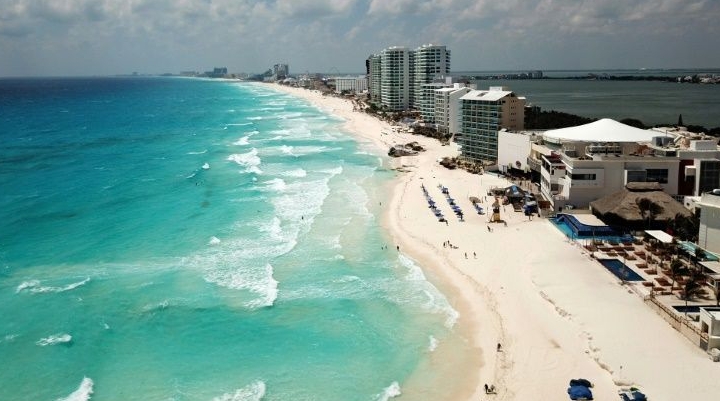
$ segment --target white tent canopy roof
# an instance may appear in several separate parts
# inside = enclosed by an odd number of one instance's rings
[[[672,243],[673,236],[664,232],[665,231],[657,230],[645,230],[646,233],[656,239],[664,243]]]
[[[646,130],[640,129],[623,124],[614,120],[605,118],[591,123],[578,126],[545,131],[543,135],[546,141],[553,143],[574,142],[650,142],[653,137],[662,135],[656,131]]]

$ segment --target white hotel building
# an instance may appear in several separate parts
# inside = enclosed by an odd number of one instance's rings
[[[357,93],[361,93],[368,90],[368,80],[366,76],[350,76],[346,77],[334,77],[335,85],[335,92],[339,94],[345,91]]]
[[[443,88],[434,90],[434,95],[435,105],[433,114],[437,130],[439,133],[454,135],[460,133],[460,98],[475,88],[475,86],[468,87],[457,83],[450,87]]]
[[[434,87],[423,88],[423,85],[432,84],[437,78],[446,76],[450,71],[450,52],[445,46],[429,45],[423,45],[414,50],[410,50],[405,47],[390,47],[383,50],[377,55],[371,55],[366,61],[366,69],[368,76],[368,84],[371,100],[389,111],[400,111],[414,109],[423,111],[428,120],[433,120],[432,112],[434,108]]]
[[[720,186],[720,154],[716,139],[682,136],[663,131],[638,129],[609,119],[603,119],[592,123],[574,127],[546,131],[542,136],[542,144],[533,144],[527,165],[540,169],[540,187],[543,197],[551,203],[554,210],[562,210],[567,204],[579,208],[587,208],[590,202],[621,190],[628,182],[658,182],[665,192],[676,197],[699,195]]]

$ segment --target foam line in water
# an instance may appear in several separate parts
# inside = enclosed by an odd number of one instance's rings
[[[221,396],[213,398],[213,401],[260,401],[265,396],[266,388],[266,384],[262,381],[257,381],[232,393],[226,393]]]
[[[459,314],[449,303],[442,293],[427,280],[420,267],[412,260],[403,254],[399,254],[398,259],[401,265],[407,269],[406,281],[412,283],[414,288],[424,296],[424,301],[420,301],[420,306],[429,311],[436,313],[443,313],[446,317],[445,326],[449,328],[454,326],[459,316]]]
[[[402,394],[399,383],[395,381],[391,385],[384,389],[384,391],[377,396],[377,401],[387,401],[392,398],[398,397]]]
[[[249,152],[240,154],[232,154],[226,159],[246,168],[245,171],[260,174],[263,172],[258,168],[262,161],[258,155],[258,151],[256,148],[252,148]]]
[[[278,294],[278,281],[274,279],[274,272],[273,267],[267,263],[262,271],[256,268],[248,267],[241,269],[232,270],[226,269],[215,269],[209,272],[205,277],[206,281],[211,282],[224,287],[232,289],[249,291],[258,297],[245,303],[245,306],[252,309],[273,306]]]
[[[89,277],[81,281],[73,283],[60,287],[47,286],[43,286],[39,280],[31,280],[23,282],[16,288],[16,293],[18,293],[26,291],[32,293],[56,293],[68,291],[72,290],[84,285],[90,281]]]
[[[70,344],[72,341],[72,335],[65,333],[58,333],[60,334],[55,334],[41,339],[36,342],[36,345],[40,346],[44,346],[62,344]]]
[[[438,345],[438,341],[434,336],[430,335],[429,338],[429,343],[428,350],[431,352],[435,351]]]
[[[85,376],[82,381],[77,390],[67,396],[67,397],[59,398],[55,401],[85,401],[90,400],[93,390],[94,384],[93,380]]]
[[[250,137],[251,136],[247,135],[234,142],[233,145],[240,146],[242,146],[249,145],[249,141]]]
[[[301,168],[296,169],[282,172],[281,175],[288,177],[294,177],[299,178],[306,177],[307,175],[307,171]]]
[[[207,153],[208,150],[206,149],[202,151],[195,151],[187,152],[188,155],[199,155]]]

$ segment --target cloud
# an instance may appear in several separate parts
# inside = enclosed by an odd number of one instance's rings
[[[708,65],[720,65],[720,55],[706,50],[720,46],[720,0],[312,0],[0,0],[0,74],[12,74],[27,67],[13,61],[14,57],[45,60],[49,72],[54,65],[91,69],[146,70],[172,71],[176,63],[178,71],[196,65],[226,65],[233,70],[259,71],[279,61],[296,64],[300,70],[319,70],[329,65],[343,71],[363,71],[365,56],[392,45],[415,47],[429,42],[445,44],[453,51],[453,69],[480,69],[543,64],[557,67],[578,63],[579,58],[588,63],[597,62],[633,63],[648,66],[668,62],[668,54]],[[53,61],[53,57],[65,57],[62,63]]]

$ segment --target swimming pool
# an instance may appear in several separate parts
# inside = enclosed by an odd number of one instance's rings
[[[562,214],[557,215],[559,216],[549,219],[566,237],[573,239],[592,239],[626,243],[633,241],[633,237],[629,235],[622,235],[607,226],[589,226],[581,223],[573,216]]]
[[[623,262],[617,259],[599,259],[599,262],[620,279],[626,281],[644,281],[644,278],[642,277],[623,263]]]
[[[687,241],[679,242],[679,246],[683,249],[689,254],[691,255],[695,255],[696,250],[698,247],[697,245],[691,242]],[[711,253],[707,251],[705,251],[705,260],[710,261],[718,261],[719,259],[718,257]]]

